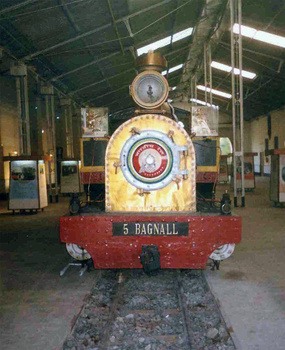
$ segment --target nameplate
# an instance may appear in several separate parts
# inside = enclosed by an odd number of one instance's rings
[[[189,223],[177,222],[134,222],[130,223],[113,223],[113,236],[172,236],[188,236],[189,228]]]

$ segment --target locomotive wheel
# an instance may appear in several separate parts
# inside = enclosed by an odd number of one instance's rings
[[[210,259],[218,261],[223,260],[231,256],[235,248],[235,244],[227,244],[223,245],[218,248],[210,255]]]
[[[87,260],[91,259],[91,257],[87,250],[79,246],[80,245],[70,243],[66,243],[66,248],[69,254],[75,259],[80,261]]]

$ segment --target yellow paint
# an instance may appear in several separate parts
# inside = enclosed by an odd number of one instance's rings
[[[101,172],[105,171],[105,167],[103,166],[89,166],[87,167],[82,167],[80,171],[84,173],[85,172]]]
[[[161,115],[143,115],[133,118],[121,125],[115,132],[111,138],[107,148],[105,161],[106,189],[106,212],[116,211],[143,212],[167,212],[196,211],[196,183],[195,160],[195,152],[193,144],[190,138],[184,129],[180,127],[177,123],[170,119]],[[164,188],[140,195],[139,190],[128,182],[119,167],[116,175],[116,167],[113,165],[119,163],[121,150],[126,141],[132,136],[131,129],[136,128],[141,131],[146,130],[156,130],[167,134],[170,130],[174,131],[173,138],[174,142],[180,146],[188,145],[188,153],[186,157],[187,168],[189,172],[188,178],[184,180],[181,178],[178,189],[176,182],[172,182]],[[185,169],[185,159],[181,153],[180,165],[180,169]]]

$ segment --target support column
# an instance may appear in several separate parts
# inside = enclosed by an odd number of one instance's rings
[[[197,73],[195,73],[194,80],[194,97],[196,101],[197,99]]]
[[[74,103],[72,111],[73,111],[73,141],[74,155],[75,159],[80,159],[81,155],[80,154],[80,139],[82,135],[81,124],[81,108]]]
[[[206,103],[210,103],[211,106],[212,104],[212,73],[211,60],[212,62],[211,53],[211,43],[209,42],[204,44],[204,84],[206,88],[205,91],[205,101]],[[209,89],[209,91],[206,90]]]
[[[60,101],[60,105],[62,106],[63,110],[64,117],[65,123],[66,143],[66,152],[67,158],[74,158],[73,141],[73,134],[72,117],[71,100],[67,98],[61,98]]]
[[[231,24],[231,61],[232,69],[231,73],[232,79],[232,107],[233,129],[233,149],[234,181],[234,204],[236,208],[238,206],[237,183],[237,171],[240,175],[241,181],[241,206],[245,207],[245,193],[244,170],[244,126],[243,103],[243,91],[242,68],[242,38],[241,31],[242,19],[241,0],[230,0]],[[233,27],[234,23],[239,23],[239,34],[233,34]],[[236,67],[238,70],[239,74],[233,74]]]
[[[53,198],[53,193],[52,189],[53,183],[55,187],[54,194],[56,202],[58,202],[58,193],[57,170],[57,165],[56,142],[55,110],[54,101],[54,88],[50,85],[41,85],[41,95],[43,95],[45,102],[45,114],[47,125],[47,148],[49,157],[48,166],[49,173],[48,177],[49,191],[49,200],[52,204]]]
[[[43,126],[43,116],[42,99],[40,95],[38,94],[36,98],[36,105],[37,111],[36,115],[37,131],[37,154],[40,156],[44,155],[43,144],[43,136],[42,132]],[[40,91],[40,86],[38,83],[38,91]]]
[[[197,73],[194,73],[196,74],[191,77],[190,94],[190,101],[192,105],[197,105],[197,77]]]
[[[29,109],[28,87],[27,74],[27,67],[21,62],[14,63],[10,68],[10,74],[16,78],[17,105],[18,110],[19,138],[19,155],[31,155],[30,132]]]
[[[1,140],[1,116],[0,119],[0,196],[6,192],[5,189],[5,184],[4,167],[4,163],[3,158],[4,154],[3,153],[3,146]]]

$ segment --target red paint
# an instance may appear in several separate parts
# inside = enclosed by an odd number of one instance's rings
[[[132,160],[133,166],[138,175],[147,178],[156,178],[162,174],[165,170],[168,164],[168,161],[166,151],[159,145],[155,143],[151,142],[147,142],[140,145],[136,149],[133,154]],[[151,169],[147,171],[143,171],[145,160],[149,156],[153,157],[156,161]],[[156,164],[158,161],[160,164]]]
[[[95,268],[99,269],[112,268],[141,268],[139,256],[142,250],[141,245],[156,245],[159,247],[161,264],[161,268],[178,268],[201,269],[205,268],[209,255],[218,247],[227,243],[239,243],[241,240],[241,218],[234,216],[214,216],[206,215],[200,216],[169,214],[165,215],[159,214],[142,215],[130,214],[117,214],[98,213],[88,216],[66,216],[60,218],[60,238],[62,242],[75,243],[85,248],[93,258]],[[189,222],[189,236],[112,236],[112,222]]]
[[[105,172],[103,171],[101,172],[80,172],[80,178],[81,184],[98,184],[105,183]]]
[[[196,182],[199,183],[217,183],[218,179],[218,173],[216,172],[197,172],[196,175]]]

